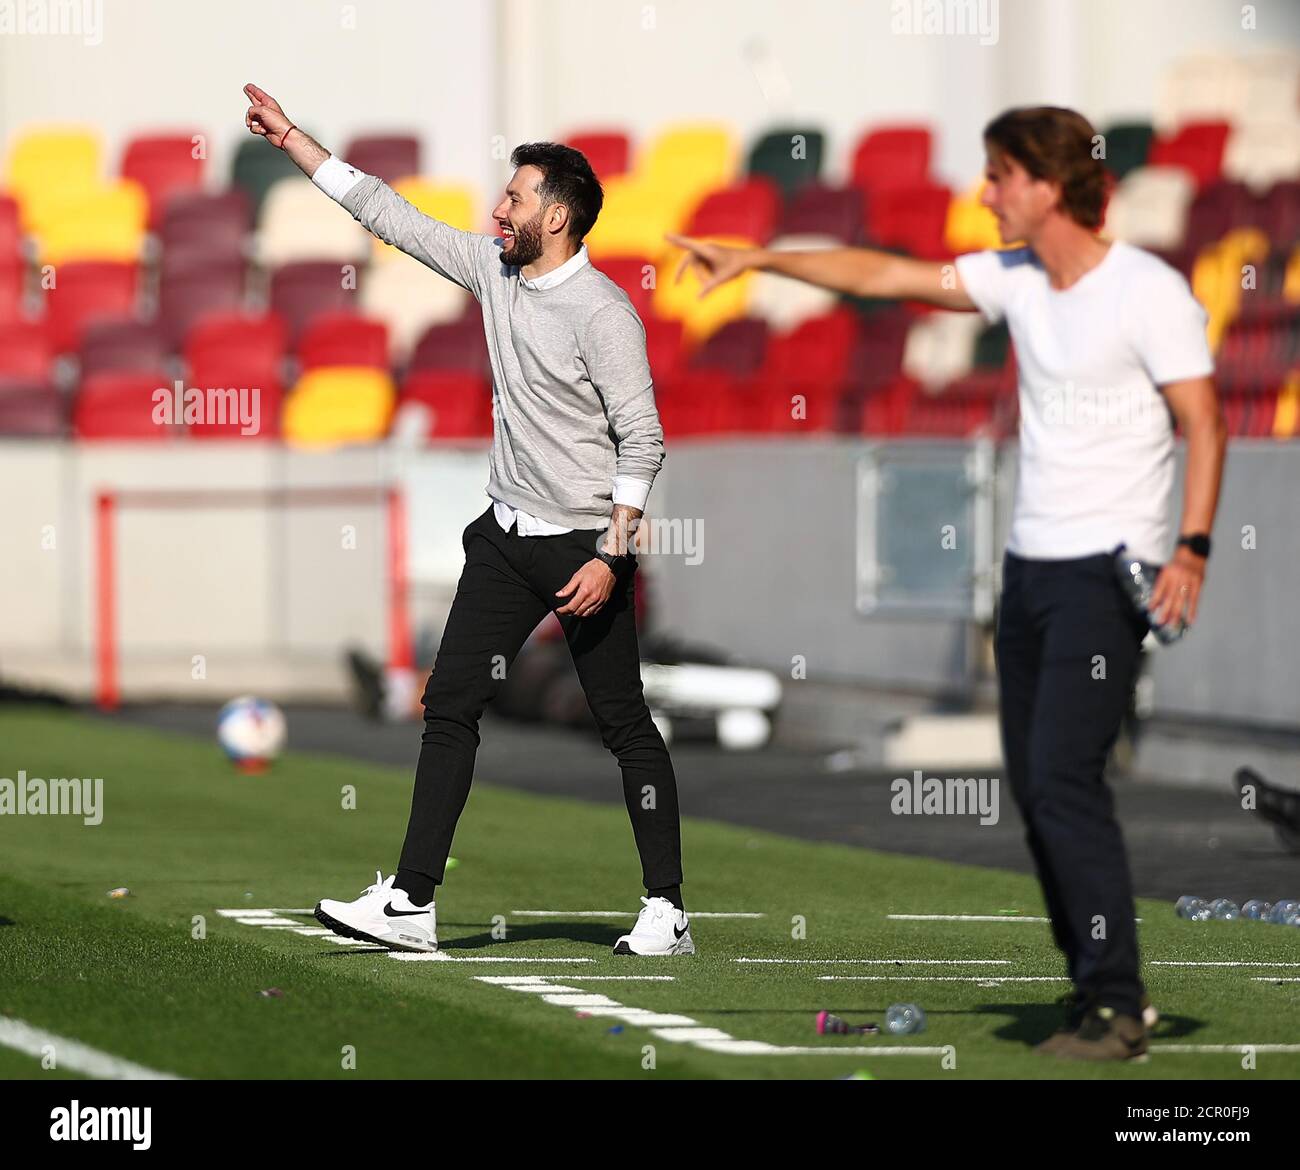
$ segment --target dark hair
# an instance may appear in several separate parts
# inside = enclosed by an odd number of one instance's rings
[[[1035,179],[1058,182],[1061,187],[1061,209],[1082,227],[1095,230],[1101,227],[1111,179],[1103,158],[1095,157],[1094,148],[1099,137],[1087,119],[1075,111],[1057,107],[1026,107],[1008,110],[990,122],[984,129],[984,142],[995,152],[1013,159]]]
[[[585,156],[579,151],[566,145],[549,142],[536,142],[519,145],[512,153],[510,162],[516,168],[528,165],[538,168],[544,176],[536,189],[544,207],[554,203],[563,203],[569,210],[569,233],[576,242],[581,242],[595,224],[603,204],[603,188]]]

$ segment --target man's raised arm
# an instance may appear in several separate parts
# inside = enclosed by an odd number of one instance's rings
[[[849,295],[877,298],[920,300],[952,310],[972,310],[977,307],[967,294],[954,265],[921,260],[866,248],[837,248],[813,251],[782,251],[760,248],[737,248],[670,234],[668,240],[686,250],[676,277],[678,281],[688,268],[695,269],[701,281],[701,298],[721,284],[749,270],[768,271]]]
[[[294,124],[275,99],[251,83],[243,88],[251,104],[246,114],[246,125],[253,134],[264,137],[274,146],[284,151],[310,179],[379,239],[405,252],[478,297],[481,274],[498,261],[498,251],[491,236],[461,231],[420,211],[379,177],[363,173],[332,154]]]

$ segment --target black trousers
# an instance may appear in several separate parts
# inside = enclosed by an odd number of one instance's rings
[[[1068,973],[1080,997],[1137,1017],[1142,989],[1131,880],[1124,844],[1103,772],[1126,711],[1146,627],[1120,589],[1110,554],[1061,561],[1027,560],[1007,552],[996,637],[1001,727],[1005,765],[1046,901],[1056,945],[1065,953]]]
[[[409,823],[399,865],[442,882],[455,828],[469,794],[478,744],[480,718],[526,639],[545,615],[571,600],[555,596],[576,570],[593,558],[598,532],[580,530],[553,536],[519,536],[515,526],[503,533],[490,507],[464,530],[465,565],[424,695],[425,723]],[[675,775],[664,740],[653,722],[643,694],[633,600],[636,563],[634,555],[629,569],[619,577],[609,601],[593,617],[558,616],[603,743],[620,763],[625,797],[647,889],[677,886],[682,880],[679,812]]]

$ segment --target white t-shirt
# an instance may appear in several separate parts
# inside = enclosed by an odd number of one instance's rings
[[[1158,386],[1213,373],[1206,333],[1207,316],[1181,274],[1154,255],[1122,242],[1113,242],[1101,262],[1066,290],[1052,290],[1044,268],[1029,248],[972,253],[958,257],[955,264],[966,291],[988,322],[1006,319],[1018,362],[1020,419],[1018,479],[1008,549],[1016,555],[1036,559],[1077,558],[1111,550],[1121,543],[1142,560],[1164,561],[1171,546],[1170,498],[1174,471],[1172,418]]]

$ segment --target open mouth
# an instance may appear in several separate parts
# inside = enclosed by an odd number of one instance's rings
[[[515,238],[515,231],[507,225],[501,225],[501,233],[503,238],[507,244],[513,242]]]

